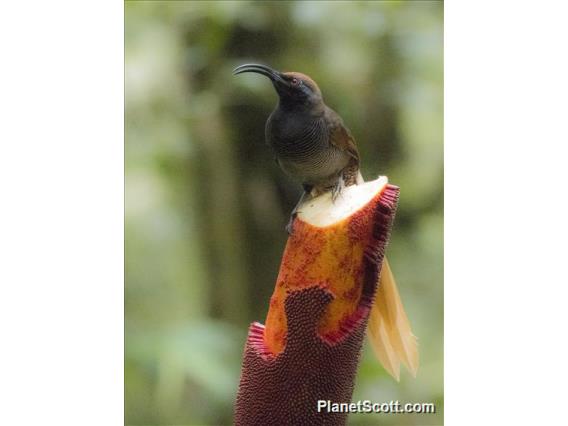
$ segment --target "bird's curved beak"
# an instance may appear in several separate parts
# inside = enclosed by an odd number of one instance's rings
[[[265,76],[269,78],[274,83],[285,83],[281,73],[267,66],[258,64],[244,64],[237,67],[233,70],[233,75],[237,75],[242,73],[251,72],[260,74]]]

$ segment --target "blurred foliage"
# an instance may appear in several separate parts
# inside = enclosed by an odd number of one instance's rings
[[[432,425],[443,423],[443,168],[442,119],[443,5],[438,2],[163,2],[126,2],[125,7],[126,189],[125,424],[230,424],[247,326],[254,320],[264,321],[287,235],[283,227],[300,194],[300,187],[280,172],[264,143],[264,123],[277,99],[268,80],[253,75],[231,76],[233,67],[246,62],[262,62],[279,69],[306,72],[320,84],[327,103],[341,114],[357,139],[363,161],[363,174],[368,180],[384,173],[401,188],[401,199],[388,253],[404,302],[420,344],[421,366],[416,380],[404,372],[398,384],[376,362],[366,344],[353,399],[437,403],[437,415],[350,415],[349,424]]]

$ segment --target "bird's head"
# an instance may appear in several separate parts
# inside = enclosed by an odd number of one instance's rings
[[[321,91],[315,82],[307,75],[297,72],[279,72],[265,65],[253,64],[245,64],[236,68],[233,72],[235,75],[247,72],[257,73],[268,77],[271,81],[279,97],[280,102],[280,106],[286,109],[304,109],[316,112],[323,111],[324,106]]]

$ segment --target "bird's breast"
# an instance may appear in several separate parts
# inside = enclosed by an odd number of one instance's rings
[[[307,184],[327,187],[333,185],[337,180],[341,171],[348,165],[349,157],[344,153],[335,148],[329,148],[316,153],[310,157],[299,159],[295,159],[279,157],[278,161],[282,169],[290,176],[305,184]]]
[[[267,141],[278,157],[298,159],[312,155],[316,151],[325,148],[328,144],[327,135],[325,131],[325,123],[321,120],[307,120],[303,117],[289,114],[281,115],[276,114],[271,116],[267,124],[266,135]]]
[[[349,161],[349,157],[347,153],[330,144],[329,136],[325,121],[321,119],[306,121],[292,117],[284,118],[276,116],[267,122],[266,134],[268,143],[272,148],[282,169],[290,176],[304,183],[315,185],[331,185],[336,179],[341,170],[346,167]]]

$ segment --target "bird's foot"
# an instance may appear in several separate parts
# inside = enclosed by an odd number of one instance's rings
[[[304,185],[304,191],[298,202],[292,211],[290,217],[289,221],[285,228],[289,235],[292,235],[293,229],[293,224],[295,219],[299,212],[299,209],[303,202],[311,197],[310,192],[313,191],[312,186]]]
[[[285,228],[288,234],[291,235],[292,235],[293,231],[293,224],[295,219],[297,215],[297,212],[293,212],[290,216],[289,222],[287,224]]]
[[[340,195],[342,190],[345,188],[345,184],[344,180],[342,176],[340,176],[337,182],[331,189],[331,194],[332,202],[335,202]]]

